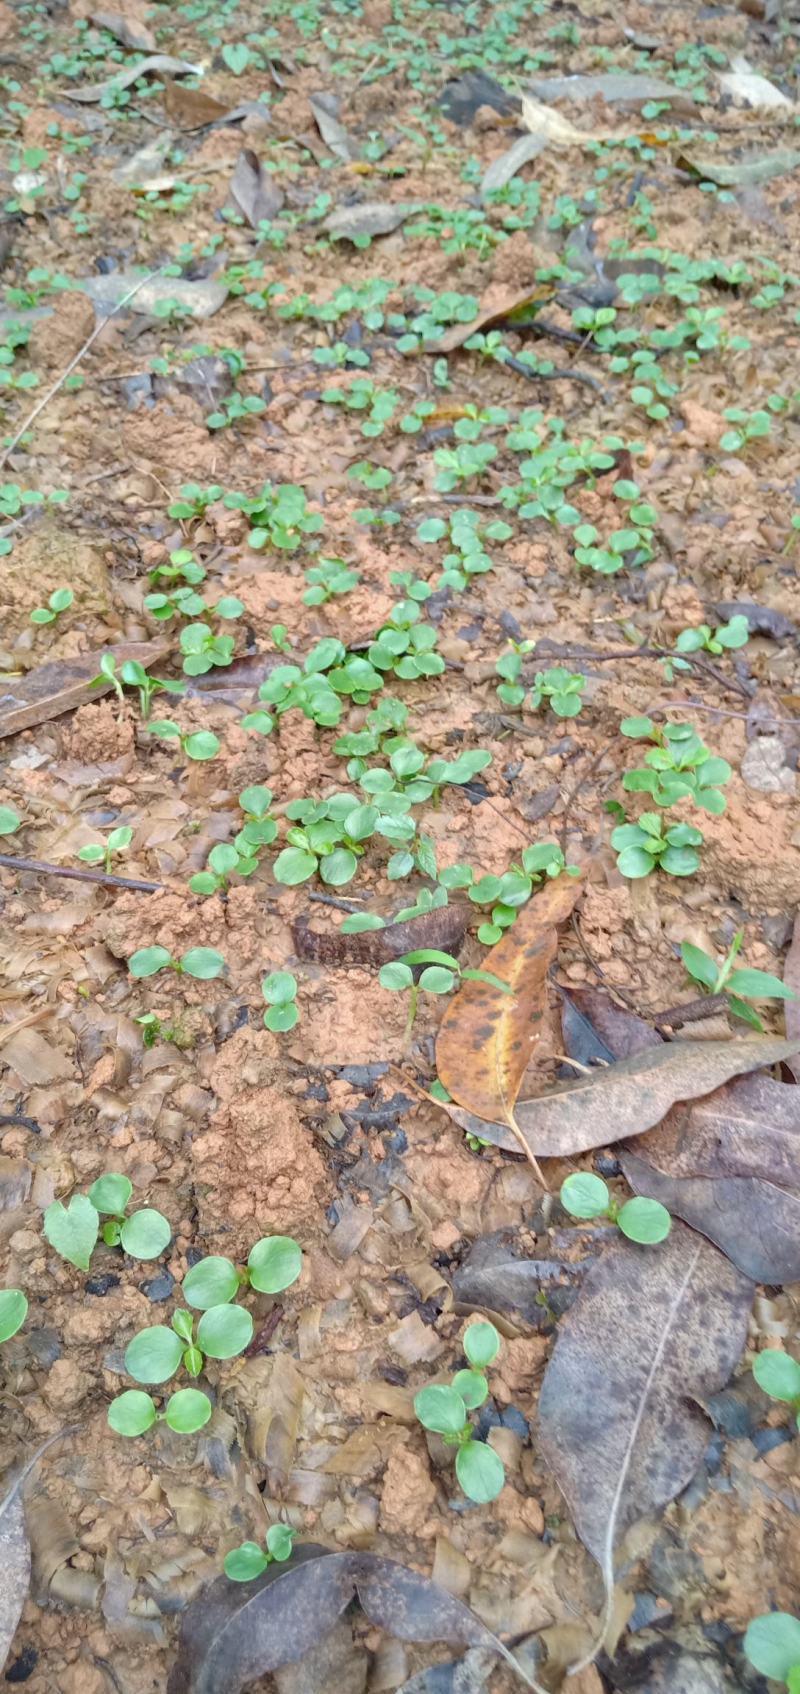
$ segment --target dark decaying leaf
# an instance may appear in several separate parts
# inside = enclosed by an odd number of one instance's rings
[[[313,1646],[301,1659],[277,1668],[273,1675],[276,1694],[364,1694],[369,1663],[367,1654],[362,1646],[356,1644],[350,1622],[345,1618],[339,1618],[324,1637]]]
[[[163,103],[169,117],[183,128],[198,128],[210,123],[219,121],[231,115],[229,107],[202,89],[186,86],[168,77],[163,77]]]
[[[249,148],[244,148],[238,156],[230,186],[230,198],[252,228],[257,228],[260,222],[272,220],[284,204],[285,197],[274,176],[264,170],[255,152]]]
[[[352,240],[365,236],[373,237],[387,235],[395,231],[415,212],[420,208],[421,202],[399,202],[368,201],[350,206],[340,207],[331,212],[322,225],[322,229],[335,240]]]
[[[480,106],[488,106],[503,116],[518,114],[520,109],[519,96],[509,94],[494,78],[479,70],[469,70],[460,77],[447,82],[437,102],[449,120],[461,127],[471,124]]]
[[[325,1548],[310,1544],[297,1548],[289,1564],[273,1564],[255,1581],[240,1585],[221,1577],[194,1599],[184,1617],[177,1658],[170,1675],[167,1694],[238,1694],[251,1682],[286,1663],[302,1658],[331,1628],[356,1596],[369,1619],[397,1638],[422,1642],[446,1641],[463,1647],[476,1646],[490,1649],[515,1665],[505,1646],[463,1604],[434,1583],[399,1564],[364,1552],[329,1553]]]
[[[457,1309],[468,1313],[477,1310],[512,1315],[538,1330],[551,1330],[555,1318],[560,1317],[573,1304],[578,1289],[589,1267],[590,1260],[528,1259],[519,1256],[509,1232],[500,1232],[475,1242],[461,1265],[454,1271],[452,1286]]]
[[[782,613],[772,608],[745,601],[717,602],[714,609],[719,617],[727,621],[736,616],[744,616],[747,621],[749,635],[762,635],[777,641],[800,637],[800,632],[795,624]]]
[[[633,74],[618,72],[604,72],[594,75],[575,74],[565,77],[530,79],[529,86],[538,99],[547,102],[570,100],[578,102],[600,99],[606,103],[638,107],[652,100],[665,101],[670,104],[690,109],[696,105],[696,100],[690,92],[649,74]]]
[[[636,1247],[619,1237],[589,1270],[575,1304],[559,1326],[558,1338],[546,1372],[539,1403],[539,1447],[568,1504],[577,1532],[602,1569],[608,1595],[613,1591],[615,1547],[628,1526],[669,1502],[689,1483],[703,1455],[711,1425],[698,1404],[725,1384],[742,1354],[754,1287],[715,1247],[677,1222],[658,1250]]]
[[[292,932],[298,957],[333,964],[361,964],[375,967],[399,958],[405,953],[423,949],[458,951],[473,912],[465,903],[455,903],[396,923],[387,922],[384,928],[353,933],[342,933],[341,929],[329,929],[324,932],[312,931],[304,914],[294,921]]]
[[[606,1055],[614,1059],[623,1059],[645,1050],[663,1045],[663,1038],[642,1018],[620,1006],[603,990],[589,987],[560,990],[565,1003],[569,1002],[570,1010],[565,1014],[562,1009],[562,1029],[565,1041],[574,1038],[566,1032],[573,1031],[578,1040],[579,1018],[593,1031],[595,1042],[606,1049]],[[580,1060],[580,1053],[566,1045],[565,1050],[569,1056]],[[589,1050],[592,1039],[584,1026],[583,1038]],[[570,1019],[571,1011],[577,1015]]]
[[[698,1101],[676,1105],[650,1134],[638,1137],[620,1153],[623,1172],[634,1191],[661,1201],[669,1210],[716,1243],[750,1279],[776,1285],[800,1280],[800,1089],[759,1074],[739,1078]]]
[[[731,1078],[783,1060],[800,1050],[800,1040],[790,1041],[769,1037],[748,1037],[740,1040],[711,1042],[681,1041],[647,1049],[534,1099],[517,1103],[516,1122],[534,1157],[563,1157],[614,1143],[655,1126],[678,1100],[692,1100],[713,1091]]]
[[[344,162],[352,162],[360,157],[360,149],[336,115],[338,104],[335,96],[324,93],[317,93],[309,96],[309,104],[321,136],[329,150]]]
[[[143,77],[153,74],[188,75],[202,75],[204,67],[167,55],[153,54],[133,65],[129,65],[109,79],[97,84],[81,87],[70,86],[62,91],[70,100],[82,103],[99,103],[105,97],[122,91]]]
[[[616,1054],[603,1039],[590,1017],[582,1010],[574,994],[557,984],[561,1003],[561,1020],[563,1048],[567,1057],[584,1066],[613,1063]]]
[[[787,1038],[800,1038],[800,910],[795,916],[792,938],[784,962],[783,980],[786,985],[794,990],[798,998],[784,1002],[784,1019]],[[794,1076],[796,1081],[800,1082],[800,1060],[790,1057],[786,1062],[788,1068]]]
[[[0,738],[46,722],[110,692],[112,685],[105,680],[95,688],[90,686],[93,678],[99,674],[99,665],[105,651],[113,651],[118,669],[125,660],[136,660],[147,669],[162,660],[169,649],[166,640],[154,640],[147,643],[123,643],[84,654],[80,658],[52,661],[7,682],[0,681]]]
[[[680,1636],[689,1635],[692,1649],[688,1650],[682,1641],[656,1641],[637,1648],[633,1645],[616,1656],[613,1662],[602,1666],[617,1694],[731,1694],[731,1687],[720,1657],[698,1629],[689,1630],[683,1629]]]
[[[97,27],[104,28],[126,47],[147,53],[154,52],[156,45],[155,37],[147,26],[134,17],[129,17],[117,12],[100,10],[91,14],[91,20]]]

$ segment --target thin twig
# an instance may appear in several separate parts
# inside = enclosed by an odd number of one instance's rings
[[[0,867],[31,872],[110,887],[150,893],[163,890],[166,886],[162,883],[115,876],[109,873],[99,872],[57,865],[42,861],[9,855],[0,855]]]
[[[700,672],[709,675],[719,686],[751,701],[750,691],[737,679],[729,679],[714,666],[696,654],[681,654],[671,650],[652,646],[618,649],[602,652],[589,648],[553,646],[546,646],[540,651],[539,643],[526,657],[541,661],[546,658],[553,658],[590,661],[594,663],[612,662],[617,660],[660,659],[679,658]]]
[[[4,468],[9,458],[32,425],[81,362],[110,319],[117,315],[140,290],[144,286],[162,273],[165,268],[163,265],[159,270],[151,272],[139,279],[133,287],[125,294],[108,314],[97,323],[93,331],[75,356],[53,385],[32,410],[0,458],[0,469]]]
[[[651,1015],[651,1021],[659,1031],[666,1027],[679,1028],[686,1024],[702,1021],[728,1009],[728,996],[724,992],[694,999]]]
[[[563,801],[564,808],[559,838],[559,843],[562,853],[566,858],[568,825],[570,810],[575,800],[593,773],[606,755],[616,744],[619,739],[619,731],[609,742],[602,746],[598,753],[593,757],[579,781],[566,796]]]

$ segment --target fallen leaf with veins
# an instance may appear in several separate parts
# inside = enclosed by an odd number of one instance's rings
[[[744,1350],[754,1287],[713,1245],[678,1222],[658,1249],[635,1246],[619,1236],[591,1268],[571,1309],[562,1320],[540,1394],[538,1431],[539,1447],[565,1498],[579,1536],[601,1567],[608,1599],[597,1648],[605,1635],[613,1597],[615,1548],[628,1526],[667,1504],[690,1482],[704,1454],[711,1427],[699,1403],[725,1385]]]
[[[697,1101],[676,1105],[657,1128],[631,1142],[620,1154],[624,1175],[635,1192],[657,1200],[717,1245],[744,1274],[756,1281],[782,1285],[800,1280],[800,1090],[761,1074],[739,1078]]]
[[[140,79],[152,73],[159,74],[168,73],[173,76],[184,75],[203,75],[203,67],[168,55],[154,54],[135,64],[126,67],[112,77],[100,83],[81,88],[70,86],[61,91],[69,100],[82,103],[99,103],[106,96],[124,90]]]

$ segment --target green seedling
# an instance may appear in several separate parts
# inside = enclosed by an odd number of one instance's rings
[[[178,680],[153,678],[138,661],[124,661],[118,674],[114,654],[109,652],[102,655],[99,675],[92,679],[90,686],[98,686],[104,682],[110,682],[120,702],[124,702],[124,687],[138,689],[141,714],[144,721],[149,720],[154,693],[163,691],[175,695],[183,695],[186,685]]]
[[[246,877],[254,873],[258,863],[257,855],[249,851],[242,851],[235,843],[218,843],[209,852],[206,869],[191,876],[188,886],[192,892],[203,897],[227,891],[231,874]]]
[[[785,1685],[791,1694],[800,1694],[800,1621],[790,1613],[772,1612],[756,1618],[748,1625],[743,1642],[743,1651],[750,1664],[763,1676]]]
[[[13,807],[6,805],[0,805],[0,837],[14,834],[20,829],[22,821],[20,816]]]
[[[392,671],[402,680],[413,680],[421,677],[441,674],[445,668],[444,660],[434,651],[439,635],[433,625],[418,622],[422,616],[417,601],[409,599],[396,603],[387,622],[380,630],[368,650],[369,661],[379,672]]]
[[[203,623],[192,623],[182,629],[180,635],[180,645],[183,656],[183,670],[186,675],[193,676],[204,674],[214,667],[226,667],[232,663],[235,640],[233,636],[215,634],[209,626]],[[220,601],[215,609],[219,611],[220,606],[235,606],[235,610],[220,614],[238,617],[243,609],[240,601],[232,599],[228,602]]]
[[[658,727],[649,717],[630,717],[621,721],[620,732],[630,739],[647,739],[654,744],[645,755],[645,765],[625,772],[622,785],[626,791],[648,793],[659,807],[669,806],[689,796],[697,807],[719,816],[726,810],[726,801],[720,787],[731,778],[731,767],[724,759],[713,756],[690,725],[668,723]]]
[[[689,976],[703,989],[714,995],[725,993],[728,998],[728,1011],[759,1031],[764,1029],[758,1014],[745,1002],[751,999],[775,999],[792,1000],[797,998],[796,992],[771,973],[745,967],[734,969],[734,963],[742,944],[744,932],[741,928],[736,934],[721,965],[701,948],[687,942],[681,943],[681,956]]]
[[[309,606],[315,606],[325,604],[335,596],[346,593],[356,586],[360,580],[360,573],[348,567],[340,558],[320,558],[316,565],[307,569],[305,575],[309,585],[303,595],[303,603]]]
[[[222,498],[225,489],[220,485],[212,485],[204,489],[200,485],[193,483],[186,483],[181,486],[179,499],[168,506],[168,513],[170,517],[186,521],[202,518],[205,514],[207,507]]]
[[[67,588],[53,590],[48,599],[47,605],[35,607],[30,614],[30,621],[36,625],[45,625],[56,621],[60,615],[72,605],[74,598],[74,592]]]
[[[581,673],[571,673],[562,667],[555,667],[546,671],[536,673],[530,696],[530,704],[535,711],[545,701],[558,718],[572,718],[580,713],[582,703],[581,694],[586,685],[586,677]]]
[[[321,727],[336,727],[342,715],[342,696],[349,696],[356,705],[368,704],[372,694],[383,686],[383,677],[366,658],[348,653],[342,642],[327,637],[319,643],[306,658],[302,670],[293,664],[276,666],[259,690],[259,698],[273,709],[276,717],[295,708]],[[244,718],[241,725],[267,733],[272,727],[272,714],[255,712]]]
[[[0,1293],[0,1345],[10,1339],[21,1327],[25,1320],[28,1309],[27,1297],[20,1289],[2,1289]]]
[[[209,1421],[213,1410],[209,1397],[203,1392],[194,1388],[178,1389],[170,1396],[162,1410],[158,1410],[152,1396],[142,1390],[128,1390],[117,1396],[108,1409],[107,1417],[109,1425],[115,1433],[131,1438],[144,1434],[158,1422],[164,1421],[168,1428],[177,1433],[188,1434],[196,1433]]]
[[[168,564],[160,564],[150,569],[148,579],[152,587],[162,583],[168,585],[180,584],[196,587],[206,579],[206,569],[196,560],[191,548],[182,548],[170,552]]]
[[[175,739],[179,742],[181,750],[188,759],[198,762],[206,761],[215,758],[220,748],[220,742],[216,735],[208,731],[191,732],[184,734],[173,720],[158,720],[148,723],[149,732],[161,740]]]
[[[239,1269],[226,1257],[210,1255],[203,1258],[187,1272],[182,1287],[183,1296],[190,1307],[202,1311],[229,1304],[242,1287],[254,1287],[259,1293],[274,1294],[282,1292],[296,1282],[302,1270],[302,1252],[298,1243],[292,1238],[280,1236],[263,1237],[255,1243],[249,1254],[246,1268]]]
[[[705,651],[715,655],[744,646],[749,638],[748,619],[743,615],[736,615],[726,623],[716,627],[713,632],[710,626],[705,624],[684,630],[678,636],[675,645],[677,653],[684,654]],[[688,668],[684,664],[674,661],[676,668]]]
[[[643,1197],[637,1197],[622,1203],[610,1193],[608,1186],[600,1177],[591,1172],[581,1171],[569,1175],[562,1184],[560,1192],[561,1204],[570,1215],[581,1220],[604,1218],[615,1224],[627,1238],[639,1244],[653,1244],[663,1241],[669,1235],[672,1220],[666,1208],[658,1201]]]
[[[266,403],[263,398],[254,395],[242,396],[237,390],[223,400],[222,408],[207,415],[205,421],[207,428],[212,431],[217,431],[245,421],[266,412]]]
[[[147,978],[165,969],[173,970],[178,974],[185,974],[199,980],[210,980],[219,976],[225,969],[225,959],[212,948],[196,947],[189,950],[177,960],[163,947],[156,945],[135,951],[127,961],[130,974],[136,978]]]
[[[100,1234],[106,1246],[120,1246],[131,1257],[146,1260],[158,1258],[168,1245],[172,1232],[168,1220],[155,1209],[145,1208],[124,1217],[133,1190],[130,1180],[117,1172],[98,1178],[86,1195],[73,1195],[66,1207],[58,1200],[45,1209],[43,1225],[45,1237],[60,1256],[80,1269],[88,1271],[92,1252]],[[108,1214],[108,1221],[100,1228],[100,1214]]]
[[[298,1020],[299,1015],[296,1003],[297,985],[296,979],[290,972],[276,971],[265,976],[261,983],[263,997],[267,1003],[267,1009],[262,1016],[266,1027],[274,1032],[287,1032],[294,1028]]]
[[[260,1575],[272,1562],[285,1563],[291,1558],[296,1531],[281,1522],[270,1526],[265,1537],[266,1550],[254,1542],[246,1542],[226,1554],[223,1566],[226,1576],[234,1582],[247,1582]]]
[[[434,949],[419,949],[407,953],[381,967],[379,974],[379,982],[383,988],[397,992],[410,992],[405,1038],[409,1039],[416,1018],[420,991],[437,995],[450,993],[460,980],[471,980],[484,982],[505,994],[513,994],[513,990],[498,977],[489,972],[462,968],[453,955]],[[424,967],[417,979],[412,967]]]
[[[463,1345],[468,1367],[455,1373],[450,1385],[435,1385],[419,1390],[414,1399],[415,1414],[424,1428],[441,1436],[445,1444],[456,1448],[455,1466],[457,1479],[468,1498],[479,1504],[489,1503],[497,1497],[505,1483],[504,1466],[498,1454],[487,1444],[476,1438],[468,1413],[483,1404],[489,1394],[485,1371],[496,1358],[500,1349],[500,1336],[492,1323],[476,1322],[469,1325],[464,1334]]]
[[[272,791],[260,785],[251,785],[238,795],[239,805],[246,819],[243,827],[234,838],[234,845],[243,860],[256,859],[260,848],[271,844],[277,838],[278,824],[269,814],[269,808],[272,801]]]
[[[149,1385],[159,1385],[169,1380],[181,1366],[195,1379],[203,1370],[206,1358],[226,1360],[242,1353],[251,1341],[254,1327],[252,1315],[244,1307],[225,1302],[204,1309],[195,1329],[195,1321],[191,1310],[179,1309],[173,1314],[170,1327],[163,1325],[149,1326],[135,1334],[125,1351],[125,1368],[135,1381]]]
[[[291,887],[305,881],[318,872],[324,882],[337,887],[349,882],[355,874],[359,857],[364,853],[368,840],[375,834],[394,843],[412,840],[416,831],[413,821],[406,814],[412,803],[403,796],[377,795],[375,804],[360,804],[354,795],[344,792],[318,803],[308,799],[291,802],[285,810],[293,825],[287,832],[287,845],[274,861],[273,874],[278,882]]]
[[[256,551],[262,551],[269,546],[280,550],[295,551],[305,543],[305,538],[320,532],[323,527],[323,517],[309,510],[304,489],[300,486],[291,484],[275,485],[266,483],[258,495],[251,497],[236,493],[226,494],[224,504],[230,508],[243,511],[250,520],[252,526],[247,537],[248,545]]]
[[[580,875],[579,867],[566,864],[563,853],[556,843],[544,843],[524,849],[520,864],[514,864],[503,876],[486,875],[476,879],[471,866],[456,864],[442,869],[439,880],[447,890],[464,889],[474,905],[491,907],[491,921],[482,923],[477,932],[478,938],[484,945],[494,945],[513,922],[520,907],[526,904],[533,892],[546,878],[551,879],[563,873],[573,876]]]
[[[731,407],[725,409],[723,415],[728,421],[737,425],[735,429],[725,432],[720,439],[720,447],[724,453],[735,454],[752,441],[764,438],[770,434],[772,420],[769,411],[757,410],[749,414],[741,408]]]
[[[753,1364],[753,1374],[761,1389],[772,1398],[791,1406],[798,1429],[800,1429],[800,1365],[788,1354],[782,1350],[768,1349],[758,1354]]]
[[[676,824],[662,833],[663,822],[657,813],[643,813],[636,824],[625,824],[613,829],[611,836],[611,844],[617,852],[617,867],[622,875],[632,879],[643,878],[659,867],[672,876],[689,876],[699,868],[700,858],[696,849],[702,845],[704,839],[701,831],[687,824]]]
[[[152,1049],[159,1039],[175,1045],[180,1051],[192,1046],[192,1039],[178,1022],[163,1024],[157,1013],[149,1012],[136,1017],[134,1021],[142,1028],[142,1041],[145,1049]]]
[[[130,844],[133,837],[133,829],[129,826],[120,826],[112,831],[102,844],[87,844],[78,851],[78,859],[90,865],[102,864],[104,871],[110,874],[114,856],[125,851]]]

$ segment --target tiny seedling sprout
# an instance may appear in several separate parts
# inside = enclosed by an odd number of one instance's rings
[[[166,969],[201,980],[210,980],[219,976],[225,968],[225,960],[216,950],[204,947],[194,947],[183,954],[180,959],[176,959],[163,946],[155,945],[134,952],[128,959],[128,967],[131,975],[136,978],[146,978]]]
[[[153,1260],[164,1252],[171,1238],[171,1226],[163,1214],[152,1208],[143,1208],[126,1218],[125,1214],[132,1192],[132,1184],[125,1175],[110,1173],[95,1181],[87,1194],[74,1194],[66,1207],[60,1200],[53,1201],[45,1210],[43,1224],[45,1238],[60,1256],[80,1269],[88,1271],[92,1254],[100,1233],[106,1246],[119,1246],[131,1257],[143,1260]],[[108,1218],[100,1229],[100,1214]]]
[[[745,1657],[760,1675],[785,1685],[791,1694],[800,1694],[800,1620],[790,1613],[772,1612],[760,1616],[751,1621],[746,1631],[742,1645]]]
[[[255,1542],[244,1542],[225,1556],[223,1568],[229,1579],[235,1582],[247,1582],[260,1575],[274,1562],[283,1563],[291,1558],[296,1531],[281,1522],[270,1526],[265,1537],[266,1551]]]
[[[734,963],[742,944],[744,932],[741,928],[736,934],[721,965],[700,947],[688,942],[681,943],[681,956],[688,974],[702,989],[713,995],[726,993],[730,1013],[759,1031],[763,1031],[763,1025],[757,1013],[746,1002],[750,999],[776,999],[791,1000],[798,997],[792,989],[771,973],[745,967],[734,970]]]
[[[505,1473],[502,1461],[492,1447],[477,1438],[467,1413],[481,1406],[489,1394],[485,1371],[496,1358],[500,1348],[500,1336],[492,1323],[481,1321],[467,1325],[462,1343],[469,1366],[456,1372],[449,1385],[437,1384],[420,1389],[414,1398],[414,1411],[423,1428],[441,1436],[446,1445],[457,1447],[455,1466],[457,1478],[465,1494],[477,1504],[485,1504],[495,1499],[505,1484]]]
[[[0,1345],[10,1339],[21,1327],[25,1320],[28,1309],[27,1296],[19,1289],[1,1289],[0,1294]]]
[[[585,1220],[602,1217],[615,1224],[627,1238],[639,1244],[650,1245],[663,1241],[670,1232],[672,1219],[666,1208],[659,1201],[638,1196],[621,1204],[612,1194],[603,1179],[590,1171],[574,1172],[564,1180],[560,1192],[561,1204],[570,1215],[578,1219]]]

